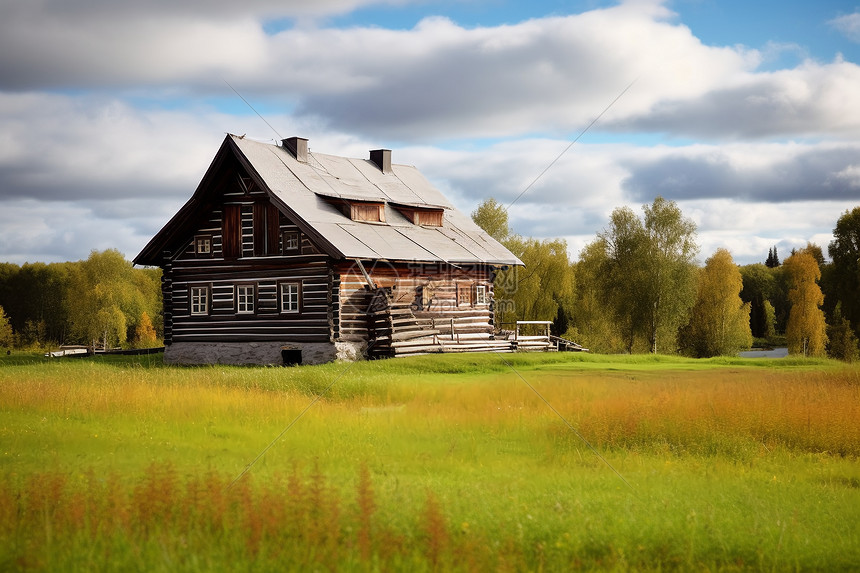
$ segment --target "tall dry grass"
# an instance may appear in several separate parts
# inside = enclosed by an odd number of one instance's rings
[[[860,375],[856,370],[791,372],[747,371],[711,371],[692,374],[669,373],[653,377],[629,377],[594,389],[592,396],[570,395],[575,389],[547,389],[563,406],[583,435],[598,447],[645,451],[663,449],[701,455],[734,455],[752,447],[849,456],[860,456]],[[565,426],[556,423],[552,432],[564,439],[575,440]]]
[[[335,570],[349,564],[370,571],[383,564],[394,565],[407,563],[451,570],[464,563],[491,569],[495,561],[486,549],[489,539],[458,540],[448,526],[441,505],[432,492],[428,492],[424,511],[415,516],[411,529],[395,531],[375,510],[372,481],[365,465],[359,473],[353,496],[332,487],[316,467],[306,472],[295,469],[287,477],[277,476],[261,484],[248,477],[232,484],[228,477],[210,472],[180,477],[173,466],[155,464],[129,483],[126,476],[89,474],[76,481],[61,473],[47,471],[19,480],[6,476],[0,483],[0,563],[4,570],[32,570],[125,568],[146,569],[146,563],[168,562],[180,570],[193,565],[188,559],[202,559],[203,569],[232,570],[235,563],[245,568],[292,570]],[[525,554],[505,556],[524,560]]]
[[[666,361],[658,365],[623,363],[603,367],[531,357],[510,361],[520,375],[495,357],[444,358],[436,362],[419,360],[356,364],[241,481],[231,481],[345,366],[336,365],[321,369],[154,369],[66,363],[0,369],[0,570],[345,570],[704,569],[820,568],[850,564],[860,542],[849,522],[859,519],[857,456],[860,452],[860,369],[845,367],[755,368]],[[638,489],[632,494],[520,378],[521,375]],[[739,473],[735,461],[756,459]]]

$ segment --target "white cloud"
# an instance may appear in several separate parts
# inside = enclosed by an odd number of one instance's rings
[[[227,131],[244,132],[254,125],[265,140],[267,128],[254,115],[234,116],[196,110],[166,112],[141,110],[113,100],[41,94],[3,95],[0,99],[0,123],[8,127],[0,138],[0,252],[6,261],[84,259],[90,250],[116,247],[132,258],[193,192]],[[590,145],[582,141],[570,149],[509,211],[513,230],[527,236],[566,237],[573,256],[605,226],[612,209],[626,204],[638,209],[659,194],[678,201],[685,213],[699,222],[704,255],[723,245],[730,248],[739,262],[757,261],[770,244],[778,244],[787,251],[812,237],[827,236],[841,212],[860,202],[860,145],[835,142],[813,143],[705,145],[654,148],[614,144]],[[545,138],[504,141],[483,148],[455,150],[424,146],[394,148],[394,162],[414,164],[467,214],[490,195],[508,205],[569,143]],[[277,124],[294,125],[296,134],[310,134],[312,150],[363,158],[378,142],[352,135],[327,131],[286,116],[271,119]]]
[[[511,26],[465,29],[448,20],[436,18],[423,21],[414,30],[396,31],[369,29],[333,30],[287,30],[275,40],[297,55],[287,76],[298,83],[308,76],[318,83],[306,86],[311,93],[300,102],[301,112],[327,117],[335,126],[409,140],[417,133],[438,138],[494,136],[541,131],[568,132],[585,125],[637,76],[640,80],[606,116],[606,123],[645,112],[670,95],[693,99],[754,68],[759,59],[755,52],[703,46],[685,27],[654,19],[652,13],[627,5],[573,16],[532,20]],[[315,46],[313,53],[303,51],[302,46]]]
[[[860,12],[854,12],[854,13],[841,16],[830,21],[829,24],[838,30],[850,41],[860,43]]]
[[[633,78],[639,80],[598,123],[594,131],[703,138],[707,143],[656,147],[578,142],[509,211],[514,230],[525,235],[567,238],[573,255],[606,224],[612,209],[626,204],[638,209],[659,194],[675,200],[700,223],[703,259],[719,246],[728,246],[739,261],[760,259],[774,243],[787,252],[813,237],[827,237],[840,213],[860,202],[860,66],[839,58],[827,64],[808,60],[794,68],[763,72],[759,68],[774,53],[800,47],[768,45],[762,53],[742,47],[706,46],[658,0],[633,1],[572,16],[538,18],[511,25],[467,28],[445,18],[427,18],[408,31],[361,27],[335,30],[316,18],[375,3],[356,0],[309,2],[270,0],[131,3],[102,0],[49,1],[4,5],[0,35],[0,123],[0,255],[11,261],[85,258],[91,248],[117,247],[132,257],[192,193],[227,131],[270,141],[269,128],[237,101],[238,114],[209,107],[225,96],[236,100],[220,78],[229,79],[250,101],[289,112],[263,114],[284,135],[309,136],[312,150],[361,157],[377,146],[394,146],[394,161],[415,164],[466,213],[490,195],[506,204],[513,200]],[[271,36],[264,31],[267,19],[293,18],[296,25]],[[471,139],[498,136],[495,145]]]
[[[764,56],[754,49],[706,46],[685,26],[674,22],[662,2],[632,2],[575,15],[534,19],[512,25],[466,28],[444,18],[427,18],[410,30],[357,27],[342,29],[300,25],[270,36],[263,31],[263,17],[269,13],[296,14],[301,5],[260,1],[243,10],[226,1],[204,11],[197,5],[156,9],[106,8],[101,2],[85,3],[82,11],[21,9],[0,22],[0,86],[10,89],[65,89],[86,86],[176,90],[178,95],[230,95],[221,78],[233,82],[246,97],[273,107],[294,108],[297,114],[337,130],[402,141],[422,141],[480,137],[505,137],[538,133],[569,134],[583,128],[633,79],[639,80],[602,118],[599,126],[608,130],[638,129],[675,135],[724,139],[856,135],[860,129],[860,66],[840,60],[827,64],[807,61],[797,68],[766,73],[756,71]],[[321,11],[350,9],[352,2],[331,2]]]

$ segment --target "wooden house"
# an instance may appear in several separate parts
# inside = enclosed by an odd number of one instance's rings
[[[134,264],[162,267],[166,361],[176,363],[315,363],[364,355],[372,357],[451,350],[489,350],[499,347],[493,336],[493,278],[498,267],[523,263],[459,211],[412,166],[392,164],[390,150],[373,150],[365,160],[310,153],[306,139],[293,137],[276,146],[228,134],[193,196],[134,259]]]

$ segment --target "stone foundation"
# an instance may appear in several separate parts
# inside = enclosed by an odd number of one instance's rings
[[[252,365],[269,365],[280,366],[284,364],[282,349],[290,349],[300,351],[302,364],[321,364],[337,360],[346,361],[355,361],[363,358],[364,345],[359,343],[342,342],[328,343],[267,342],[209,343],[205,342],[177,342],[166,346],[164,356],[164,363],[171,364],[202,365],[207,364]]]

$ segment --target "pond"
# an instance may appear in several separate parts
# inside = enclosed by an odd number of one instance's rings
[[[788,354],[788,349],[785,347],[778,347],[780,348],[768,349],[770,350],[756,349],[739,353],[739,357],[750,358],[785,358]]]

